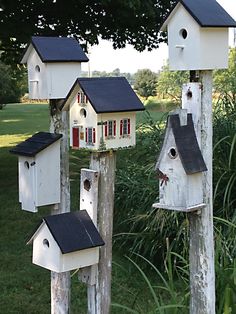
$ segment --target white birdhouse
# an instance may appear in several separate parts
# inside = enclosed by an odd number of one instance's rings
[[[91,219],[85,210],[49,216],[44,218],[41,224],[27,244],[33,243],[33,255],[32,262],[37,265],[55,272],[64,272],[97,264],[99,259],[99,247],[105,244],[101,237]]]
[[[29,96],[30,99],[60,99],[65,98],[75,80],[81,72],[81,62],[87,62],[88,59],[77,40],[75,38],[59,37],[41,37],[33,36],[30,44],[29,44],[21,61],[21,63],[27,63]]]
[[[60,139],[63,135],[43,132],[38,132],[30,138],[14,147],[10,152],[19,155],[19,200],[22,206],[22,209],[32,212],[37,212],[37,207],[46,205],[55,204],[60,202]]]
[[[187,114],[187,110],[179,110],[169,115],[167,125],[164,141],[156,166],[159,178],[159,202],[153,205],[153,207],[187,212],[195,210],[204,206],[203,201],[202,178],[202,172],[207,170],[206,166],[201,153],[196,136],[193,123],[192,114]]]
[[[228,67],[228,27],[236,27],[236,23],[233,19],[220,5],[216,0],[181,0],[176,5],[167,18],[161,28],[161,32],[167,29],[168,33],[169,61],[170,70],[200,70],[223,69]]]
[[[61,110],[70,110],[70,144],[74,149],[85,148],[92,150],[106,150],[130,147],[135,145],[136,112],[144,109],[143,105],[131,87],[125,77],[107,77],[105,78],[78,78],[75,82],[73,86],[62,105]]]

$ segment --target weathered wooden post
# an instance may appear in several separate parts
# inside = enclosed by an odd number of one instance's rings
[[[190,290],[191,294],[190,303],[190,314],[215,314],[215,281],[214,258],[213,217],[212,190],[212,69],[222,69],[228,67],[228,27],[236,27],[236,23],[231,17],[216,1],[208,0],[202,0],[194,1],[182,0],[177,3],[173,10],[168,16],[161,29],[162,30],[168,30],[169,58],[170,70],[187,70],[191,71],[191,77],[194,78],[194,71],[199,71],[198,75],[200,84],[194,83],[186,84],[183,88],[182,101],[182,108],[186,110],[193,118],[196,135],[203,159],[206,165],[206,169],[202,168],[203,172],[198,177],[202,192],[202,203],[200,207],[195,206],[195,210],[187,210],[190,223]],[[179,131],[175,132],[175,121],[170,119],[170,125],[172,127],[176,144],[180,149],[177,153],[183,157],[181,143],[183,140]],[[170,189],[170,184],[173,180],[170,172],[170,178],[162,173],[162,180],[166,179],[164,183],[167,187],[160,186],[160,195],[167,196],[167,200],[169,201],[168,189]],[[193,141],[189,142],[191,158],[188,160],[190,164],[197,160],[190,145]],[[169,209],[177,209],[172,203],[172,207],[168,206]],[[196,193],[192,190],[192,198],[194,198]],[[175,159],[177,154],[170,157]],[[182,126],[186,125],[182,119]],[[201,87],[201,92],[196,90]],[[161,206],[164,201],[160,200]],[[199,80],[195,78],[195,82]]]
[[[63,112],[59,111],[60,100],[50,100],[51,121],[50,126],[50,132],[62,134],[63,136],[61,140],[60,155],[61,186],[61,200],[59,204],[55,204],[52,208],[51,213],[53,215],[68,212],[70,211],[70,193],[69,170],[69,144],[68,140],[69,124],[69,116],[67,111]],[[59,273],[51,271],[51,314],[65,314],[70,312],[70,272],[65,272]]]

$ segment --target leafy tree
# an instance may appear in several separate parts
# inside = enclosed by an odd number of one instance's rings
[[[0,0],[0,51],[3,51],[0,57],[9,63],[17,63],[22,52],[24,44],[28,43],[31,35],[76,36],[80,42],[92,44],[98,44],[98,37],[105,39],[109,39],[113,41],[114,48],[123,48],[127,42],[139,51],[150,49],[157,48],[160,42],[165,41],[165,34],[157,34],[165,17],[176,0],[147,0],[143,1],[137,0],[102,0],[98,1],[80,0],[34,0],[30,1],[26,0]]]
[[[5,65],[4,63],[0,62],[0,109],[2,109],[4,104],[6,104],[12,102],[19,102],[19,99],[23,92],[25,92],[25,86],[23,83],[24,79],[23,81],[22,77],[25,74],[20,71],[15,71],[15,74],[13,71],[10,66]],[[12,78],[15,77],[15,79]]]
[[[167,64],[163,66],[158,79],[157,88],[158,94],[162,94],[163,96],[167,95],[170,98],[174,100],[180,100],[181,98],[182,85],[187,82],[189,81],[189,75],[187,71],[170,71],[169,66],[168,64]]]
[[[135,76],[134,88],[140,96],[145,97],[146,99],[150,96],[154,96],[156,95],[157,75],[157,74],[148,69],[141,69],[143,70],[138,70]]]
[[[229,65],[228,69],[224,70],[216,70],[214,73],[214,88],[216,92],[223,94],[235,104],[236,104],[236,48],[231,48],[229,52]]]

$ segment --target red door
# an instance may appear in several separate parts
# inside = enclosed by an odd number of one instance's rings
[[[73,127],[72,130],[72,146],[74,149],[78,149],[79,147],[79,128],[77,127]]]

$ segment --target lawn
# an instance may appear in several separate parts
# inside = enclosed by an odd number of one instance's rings
[[[1,209],[0,216],[0,226],[1,230],[0,243],[1,250],[0,257],[0,312],[6,314],[15,313],[17,314],[50,313],[50,272],[31,263],[32,246],[25,244],[42,217],[50,213],[50,207],[40,208],[39,212],[35,214],[27,212],[21,210],[18,200],[17,157],[9,153],[10,148],[38,131],[47,131],[49,128],[49,113],[47,104],[12,104],[6,106],[0,113],[0,159],[1,163],[0,174],[0,189],[1,187],[0,200]],[[146,312],[152,302],[144,292],[145,288],[143,280],[139,273],[135,273],[132,264],[120,253],[114,252],[113,265],[112,298],[112,303],[124,304],[127,306],[132,306],[138,302],[139,313]],[[79,189],[79,170],[81,166],[88,166],[88,154],[76,152],[71,152],[71,162],[70,162],[72,201],[73,209],[78,208],[78,201],[77,192]],[[87,313],[86,304],[86,290],[84,286],[78,282],[76,275],[72,277],[72,282],[71,313]],[[128,313],[126,311],[112,306],[112,313]],[[140,122],[145,118],[145,113],[141,113],[138,118]]]

